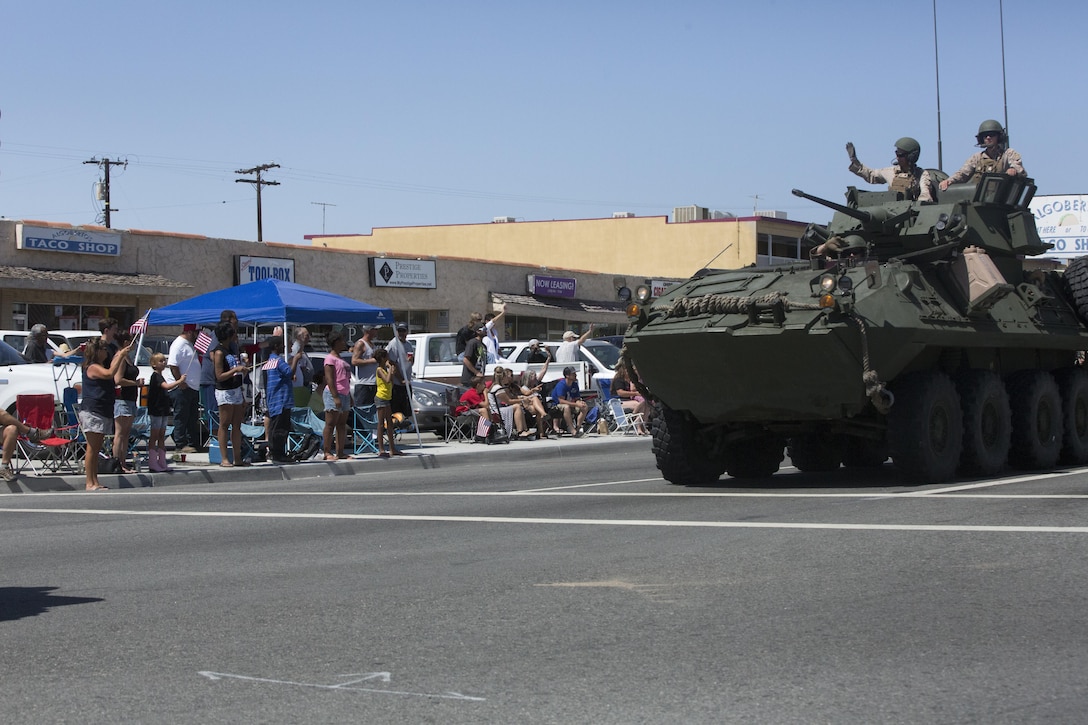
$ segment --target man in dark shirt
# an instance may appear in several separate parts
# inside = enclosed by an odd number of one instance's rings
[[[548,362],[551,358],[550,352],[545,348],[540,345],[539,340],[534,338],[529,341],[529,353],[526,362],[533,364],[538,364]]]
[[[461,385],[466,388],[471,387],[473,378],[477,376],[486,376],[487,349],[483,341],[485,330],[482,325],[475,330],[475,336],[466,346],[462,359],[463,367],[461,377]]]

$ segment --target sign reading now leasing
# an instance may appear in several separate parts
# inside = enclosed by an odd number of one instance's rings
[[[542,275],[527,275],[528,291],[534,295],[574,299],[576,295],[576,279],[546,276]]]
[[[121,251],[121,234],[117,232],[41,227],[22,224],[17,224],[16,241],[17,249],[49,251],[49,252],[118,257]]]
[[[432,260],[420,260],[385,258],[369,258],[370,285],[376,287],[386,287],[436,289],[436,262]]]

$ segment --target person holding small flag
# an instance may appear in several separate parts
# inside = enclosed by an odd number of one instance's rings
[[[183,453],[195,453],[200,446],[199,411],[199,396],[198,383],[201,379],[201,366],[194,344],[198,334],[198,326],[194,324],[185,324],[182,333],[171,343],[167,363],[167,369],[170,374],[168,382],[180,382],[169,391],[173,403],[174,425],[172,436],[177,450]]]
[[[291,427],[291,415],[293,404],[293,378],[301,357],[306,353],[300,350],[294,353],[288,361],[283,359],[284,344],[282,336],[273,335],[265,340],[269,356],[268,360],[261,367],[266,382],[267,408],[270,424],[269,436],[271,457],[274,462],[283,463],[293,462],[287,455],[288,438]]]

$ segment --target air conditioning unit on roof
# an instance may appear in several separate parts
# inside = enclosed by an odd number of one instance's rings
[[[492,223],[512,223],[516,222],[516,218],[511,216],[497,216],[492,218]]]
[[[613,212],[612,217],[613,219],[622,218],[633,218],[636,216],[634,212],[626,211],[620,211],[618,212]]]

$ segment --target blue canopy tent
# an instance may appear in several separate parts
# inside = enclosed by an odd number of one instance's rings
[[[148,325],[181,325],[189,323],[212,325],[219,323],[222,310],[234,310],[240,322],[259,324],[291,323],[298,324],[332,324],[353,322],[376,325],[393,324],[392,309],[377,307],[333,293],[289,282],[269,279],[209,292],[175,304],[151,310],[148,316]]]

